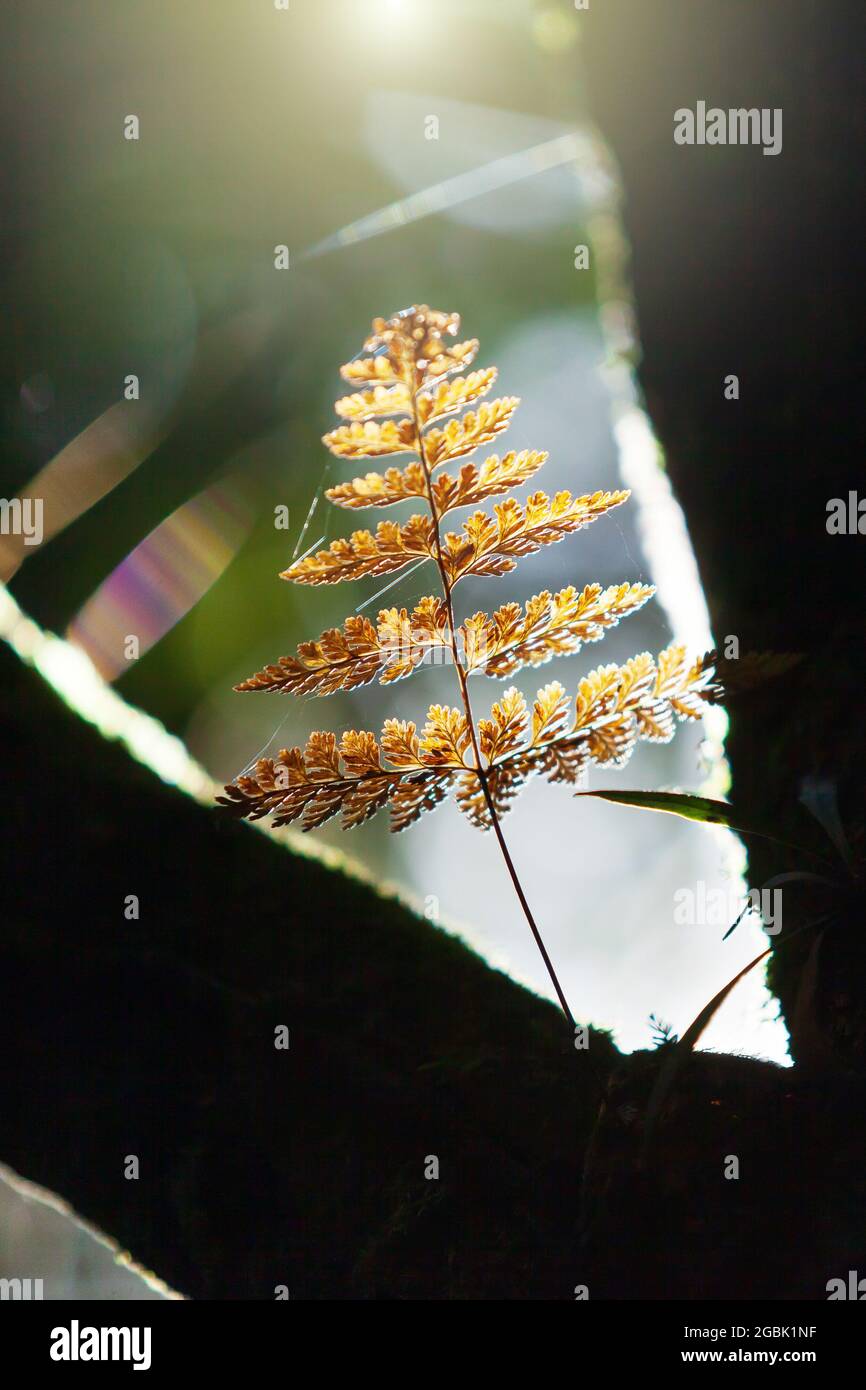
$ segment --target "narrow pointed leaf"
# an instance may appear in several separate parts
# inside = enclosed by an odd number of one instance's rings
[[[786,840],[773,833],[766,824],[757,824],[753,816],[748,815],[729,803],[688,793],[656,791],[599,789],[577,793],[578,795],[593,797],[636,808],[664,812],[689,820],[707,824],[722,825],[738,833],[757,836],[820,859],[826,858],[807,846]]]

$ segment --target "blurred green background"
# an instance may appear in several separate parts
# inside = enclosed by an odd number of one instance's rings
[[[338,365],[357,351],[373,315],[422,301],[459,309],[469,334],[484,334],[482,360],[495,362],[511,330],[546,310],[574,310],[593,301],[593,274],[575,274],[569,244],[585,240],[576,175],[563,167],[460,204],[453,216],[436,216],[308,260],[303,254],[347,224],[416,190],[556,137],[582,116],[575,61],[580,21],[566,5],[539,13],[528,3],[430,5],[293,0],[287,13],[269,4],[217,5],[192,2],[183,6],[126,3],[29,7],[19,35],[18,91],[6,91],[21,135],[4,260],[12,373],[1,461],[4,496],[23,486],[64,444],[121,397],[128,372],[139,376],[142,409],[171,424],[170,434],[127,479],[26,564],[13,587],[18,600],[42,622],[61,631],[112,568],[172,510],[228,471],[254,499],[254,525],[234,563],[150,655],[121,677],[120,689],[181,732],[206,690],[246,672],[247,655],[342,617],[346,594],[300,594],[277,582],[328,460],[319,437],[332,424]],[[291,508],[291,540],[273,528],[273,508]],[[139,141],[124,140],[124,118],[132,112],[140,121]],[[274,246],[290,248],[291,270],[274,270]],[[424,139],[426,114],[439,114],[439,140]]]

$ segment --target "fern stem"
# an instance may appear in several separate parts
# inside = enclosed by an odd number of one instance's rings
[[[577,1026],[523,889],[504,837],[489,787],[480,749],[468,691],[467,674],[461,659],[457,639],[451,586],[442,554],[440,532],[440,519],[433,494],[431,473],[426,456],[421,423],[417,407],[417,384],[411,396],[419,460],[424,473],[428,501],[433,526],[436,561],[442,585],[448,620],[449,641],[473,750],[475,766],[495,835],[515,891],[552,983],[562,1010],[572,1030]]]

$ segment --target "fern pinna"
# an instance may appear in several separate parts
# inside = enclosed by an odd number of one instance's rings
[[[327,489],[332,504],[353,511],[417,499],[425,508],[402,523],[384,519],[292,564],[280,577],[297,584],[317,585],[394,574],[408,565],[431,559],[438,571],[442,594],[425,597],[413,608],[383,608],[375,623],[357,614],[236,686],[238,690],[324,695],[378,681],[385,686],[410,675],[436,648],[451,654],[460,696],[460,707],[430,706],[421,732],[413,722],[386,718],[379,740],[371,731],[313,732],[304,748],[283,749],[228,785],[222,803],[249,820],[271,815],[274,826],[299,821],[309,831],[339,813],[345,829],[361,824],[387,805],[393,831],[405,830],[454,790],[458,806],[475,826],[493,830],[566,1015],[572,1019],[511,861],[499,823],[526,780],[535,775],[576,786],[589,764],[621,768],[638,740],[669,742],[677,719],[698,719],[711,692],[711,669],[703,659],[688,661],[683,646],[671,645],[655,660],[645,652],[622,665],[601,665],[580,680],[575,701],[555,680],[539,690],[531,708],[513,685],[494,702],[488,718],[473,718],[467,680],[476,673],[502,679],[598,640],[623,617],[638,610],[655,591],[642,583],[570,586],[469,616],[456,624],[453,591],[467,575],[497,577],[514,569],[519,558],[563,539],[628,500],[628,491],[600,491],[586,495],[531,493],[523,506],[509,495],[486,510],[473,510],[458,531],[445,531],[446,515],[506,494],[535,477],[548,456],[532,449],[491,455],[479,466],[465,460],[453,474],[442,467],[466,459],[505,430],[519,402],[514,396],[482,401],[497,379],[493,366],[466,373],[478,350],[478,340],[448,342],[459,333],[460,316],[417,305],[387,320],[377,318],[361,355],[340,369],[354,391],[335,403],[343,423],[323,437],[331,453],[348,460],[414,455],[405,467],[367,473]]]

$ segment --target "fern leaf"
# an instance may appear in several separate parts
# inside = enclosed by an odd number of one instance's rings
[[[533,706],[531,732],[531,743],[533,748],[542,747],[559,737],[564,731],[570,712],[570,701],[564,687],[558,682],[551,682],[539,691]]]
[[[495,517],[483,512],[473,513],[464,524],[463,534],[447,533],[442,542],[443,564],[451,585],[469,573],[481,576],[501,575],[515,568],[516,559],[557,542],[628,499],[628,491],[602,492],[575,498],[565,490],[550,498],[542,491],[531,495],[524,508],[511,497],[494,507]],[[418,514],[402,526],[386,521],[380,522],[375,537],[368,531],[356,531],[351,537],[334,540],[328,548],[293,564],[281,577],[296,582],[310,584],[330,583],[393,572],[418,556],[436,557],[433,522]]]
[[[439,517],[456,508],[476,504],[492,496],[502,494],[530,480],[539,470],[547,459],[546,452],[525,450],[518,453],[511,450],[501,458],[494,454],[487,458],[479,469],[473,464],[463,464],[457,477],[444,473],[439,475],[433,484],[432,493]]]
[[[412,462],[402,471],[396,468],[388,469],[384,475],[373,472],[327,489],[325,495],[334,504],[342,507],[358,509],[374,506],[386,506],[415,497],[424,498],[428,497],[427,485],[423,469],[418,462]]]
[[[375,736],[351,731],[343,736],[339,749],[333,734],[313,733],[303,751],[299,748],[282,749],[275,760],[262,759],[257,762],[254,774],[241,777],[225,788],[225,796],[218,800],[236,814],[255,820],[271,814],[274,827],[300,820],[305,831],[319,826],[342,811],[344,826],[356,825],[373,814],[388,800],[393,779],[387,772],[373,770],[378,761]],[[346,758],[346,768],[342,767],[341,754]]]
[[[437,361],[443,356],[456,353],[458,349],[444,344],[444,337],[454,337],[459,329],[460,315],[432,309],[427,305],[416,306],[387,320],[379,317],[373,320],[372,332],[364,344],[364,350],[372,353],[385,352],[402,379],[410,379],[413,373],[426,374],[432,362]]]
[[[374,536],[369,530],[356,531],[350,537],[334,540],[328,548],[295,562],[280,577],[289,581],[310,585],[329,584],[371,576],[379,576],[399,570],[415,559],[429,557],[435,554],[433,525],[429,517],[414,515],[402,526],[390,521],[381,521]]]
[[[513,451],[443,472],[447,462],[462,460],[506,430],[518,403],[516,396],[483,401],[498,376],[494,367],[467,371],[478,350],[477,339],[456,342],[460,317],[421,305],[387,319],[377,318],[359,356],[340,369],[352,390],[335,403],[341,423],[323,437],[332,454],[351,460],[414,453],[409,463],[335,483],[325,494],[337,506],[351,510],[420,499],[428,509],[400,524],[386,520],[292,563],[281,577],[300,584],[317,585],[397,573],[416,560],[433,559],[442,579],[443,597],[426,596],[412,608],[383,608],[375,623],[355,614],[239,684],[238,690],[323,695],[377,681],[386,685],[410,675],[436,648],[454,651],[463,696],[467,675],[478,672],[499,679],[595,641],[648,600],[654,589],[643,584],[569,586],[472,615],[452,634],[452,587],[465,575],[494,576],[510,572],[521,557],[561,540],[628,499],[627,491],[532,493],[522,506],[509,492],[533,479],[547,458],[537,450]],[[588,765],[622,766],[638,741],[667,742],[678,720],[696,719],[720,691],[713,683],[712,656],[692,660],[676,642],[654,659],[647,653],[597,668],[580,680],[574,702],[556,680],[541,688],[530,706],[516,687],[507,688],[475,728],[466,698],[463,709],[431,704],[421,731],[412,721],[386,719],[379,741],[367,731],[313,732],[304,748],[285,749],[227,785],[222,803],[253,821],[269,814],[277,826],[298,820],[306,831],[339,814],[345,827],[361,824],[382,808],[390,807],[392,830],[405,829],[455,790],[458,806],[477,826],[506,811],[530,776],[575,784]],[[458,532],[440,533],[441,517],[498,497],[491,512],[472,510]]]
[[[387,385],[399,383],[401,379],[392,363],[387,356],[378,355],[370,358],[358,358],[340,367],[340,375],[348,382],[354,385],[373,383],[377,385]]]
[[[325,495],[336,505],[353,509],[389,505],[412,498],[432,498],[439,517],[458,507],[477,504],[491,496],[504,493],[526,482],[536,474],[547,458],[547,453],[526,450],[519,453],[512,451],[501,458],[497,455],[489,456],[478,470],[474,464],[463,464],[457,477],[444,473],[439,475],[429,491],[422,466],[417,461],[409,463],[404,470],[393,468],[382,474],[373,472],[327,489]]]
[[[399,769],[421,769],[424,765],[421,755],[420,741],[417,735],[415,722],[390,719],[383,725],[382,742],[383,752],[393,766]]]
[[[528,727],[528,714],[525,699],[519,690],[510,687],[493,706],[490,719],[478,721],[478,733],[480,750],[487,763],[491,764],[505,757],[519,746],[525,737]]]
[[[449,623],[447,607],[444,600],[428,595],[419,602],[409,615],[406,609],[391,608],[380,612],[378,620],[378,636],[385,659],[379,683],[390,684],[407,676],[420,664],[432,649],[450,647]]]
[[[334,455],[347,458],[377,457],[408,452],[417,449],[417,434],[414,422],[408,418],[397,420],[386,420],[381,423],[371,420],[341,426],[323,436],[323,442]]]
[[[367,390],[338,399],[335,404],[335,412],[343,418],[356,422],[365,422],[376,417],[407,413],[411,407],[411,398],[407,386],[403,383],[390,386],[375,386]]]
[[[708,675],[704,657],[699,657],[688,665],[685,645],[673,644],[658,657],[658,669],[655,691],[657,698],[670,701],[674,713],[681,718],[699,718],[706,700],[712,672]]]
[[[411,673],[432,648],[449,646],[447,610],[443,600],[431,596],[421,599],[410,614],[404,607],[381,610],[376,625],[359,615],[347,617],[342,629],[329,629],[316,640],[300,644],[295,657],[285,656],[234,687],[237,692],[269,691],[304,695],[308,694],[325,695],[362,686],[378,678],[383,685],[396,681]]]
[[[599,666],[580,681],[571,719],[571,702],[557,681],[538,691],[531,713],[518,689],[508,689],[476,728],[485,765],[482,773],[471,765],[471,734],[465,714],[458,709],[432,704],[420,737],[414,723],[387,719],[379,743],[371,732],[348,731],[338,743],[333,733],[312,733],[305,750],[282,750],[276,760],[260,759],[253,774],[238,777],[219,800],[236,814],[254,820],[270,814],[276,826],[300,819],[306,831],[340,813],[345,828],[361,823],[388,804],[391,808],[393,830],[403,829],[442,801],[456,783],[458,807],[479,827],[489,827],[490,815],[481,776],[497,814],[504,814],[528,779],[539,773],[552,782],[577,783],[588,765],[622,766],[639,740],[669,740],[675,719],[697,720],[711,699],[713,670],[704,657],[688,663],[681,646],[675,643],[654,660],[645,652],[622,665]]]
[[[513,497],[495,505],[493,517],[483,512],[475,512],[465,521],[462,535],[449,533],[444,537],[443,564],[450,583],[455,584],[465,575],[490,576],[501,575],[514,569],[517,559],[561,540],[625,501],[630,494],[626,491],[604,492],[573,498],[569,492],[563,490],[550,499],[543,491],[532,494],[523,508]]]
[[[437,380],[469,366],[477,353],[479,345],[477,338],[451,345],[444,342],[444,335],[453,336],[459,327],[459,315],[444,314],[424,306],[413,306],[410,323],[400,316],[388,321],[380,318],[373,321],[373,333],[364,344],[365,351],[374,354],[368,358],[357,358],[341,367],[341,375],[351,383],[377,382],[383,384],[400,381],[413,385]]]
[[[588,765],[615,767],[624,765],[639,740],[665,742],[672,738],[675,719],[698,719],[712,699],[712,669],[703,658],[688,664],[682,648],[676,643],[654,660],[645,652],[621,666],[613,664],[599,667],[581,680],[574,705],[574,720],[570,720],[570,701],[560,683],[554,681],[538,692],[533,708],[529,737],[512,745],[486,768],[484,775],[497,814],[504,814],[528,778],[540,773],[550,781],[578,784]],[[462,774],[457,793],[458,805],[475,825],[488,829],[491,817],[477,771]],[[488,722],[479,720],[479,732]]]
[[[451,346],[428,359],[421,358],[419,366],[428,380],[437,380],[467,367],[474,361],[480,345],[478,339],[472,339]]]
[[[457,377],[449,381],[445,380],[427,387],[418,398],[419,416],[422,426],[429,426],[443,418],[464,408],[487,393],[497,379],[497,368],[490,367],[475,372],[465,377]]]
[[[300,644],[296,656],[283,656],[233,688],[240,693],[265,691],[322,696],[363,686],[376,679],[386,685],[409,675],[433,649],[450,647],[447,610],[444,600],[428,595],[409,612],[405,607],[380,610],[376,625],[357,614],[346,619],[342,629],[327,629],[318,639]],[[596,583],[579,592],[571,586],[552,596],[547,590],[529,600],[523,608],[515,603],[502,606],[491,617],[477,612],[457,629],[466,670],[504,678],[526,665],[538,666],[556,655],[577,652],[583,643],[598,640],[627,613],[635,612],[654,592],[651,586],[625,583],[604,589]],[[641,716],[649,724],[651,712],[648,706]]]
[[[504,816],[523,786],[525,775],[516,761],[493,768],[485,774],[487,789],[497,817]],[[475,827],[485,830],[491,827],[489,806],[478,773],[469,771],[458,778],[455,797],[458,807]]]
[[[384,659],[378,631],[370,621],[359,616],[352,616],[346,619],[342,629],[329,629],[316,640],[300,644],[296,657],[285,656],[234,687],[237,692],[267,691],[297,694],[329,694],[341,689],[351,689],[369,682],[378,674]]]
[[[416,822],[425,812],[433,809],[445,799],[453,784],[454,776],[452,772],[428,772],[405,776],[395,790],[391,798],[391,815],[390,828],[392,832],[400,832]]]
[[[299,748],[281,750],[275,760],[260,759],[253,774],[242,776],[226,787],[220,803],[236,815],[254,820],[270,815],[275,828],[300,820],[304,831],[315,829],[337,814],[341,815],[343,828],[348,829],[361,824],[394,799],[400,789],[404,774],[381,767],[379,747],[372,732],[348,731],[338,745],[333,734],[313,733],[304,751]]]
[[[475,827],[486,829],[491,825],[489,799],[498,817],[504,815],[534,769],[532,761],[520,747],[530,729],[529,717],[524,696],[512,687],[493,707],[490,720],[479,720],[478,731],[481,749],[489,764],[484,774],[487,795],[477,772],[466,772],[458,781],[456,799],[459,808]],[[556,682],[539,691],[533,707],[529,746],[535,748],[554,738],[569,718],[570,701],[563,687]]]
[[[340,813],[344,829],[356,827],[390,803],[393,830],[402,830],[443,800],[458,774],[465,770],[464,756],[471,740],[466,719],[461,711],[432,704],[420,739],[413,723],[391,719],[384,724],[381,746],[371,732],[350,730],[338,741],[333,733],[314,732],[304,748],[282,749],[276,759],[259,759],[253,773],[242,775],[227,785],[219,803],[239,817],[256,820],[269,815],[275,828],[300,820],[303,831],[313,830]],[[390,766],[382,763],[383,753]]]
[[[448,767],[462,769],[466,766],[465,756],[471,740],[468,722],[464,713],[459,709],[431,704],[420,742],[420,757],[425,765],[441,768]]]
[[[496,435],[507,428],[520,400],[514,397],[508,397],[481,404],[477,411],[470,411],[459,419],[450,421],[442,428],[431,428],[424,437],[424,449],[428,464],[432,468],[440,464],[467,456],[479,447],[492,441]]]
[[[571,732],[556,742],[560,749],[585,747],[588,761],[618,765],[624,763],[638,740],[666,742],[673,736],[674,718],[699,720],[708,702],[713,668],[704,666],[702,657],[690,665],[685,662],[682,648],[675,644],[660,654],[655,663],[649,653],[642,653],[620,667],[612,665],[599,668],[581,681],[576,702],[574,723]]]
[[[538,666],[555,656],[577,653],[583,644],[599,640],[625,616],[637,611],[655,592],[653,586],[623,583],[605,588],[598,584],[587,585],[581,592],[569,585],[554,595],[545,590],[529,599],[523,609],[519,603],[509,603],[496,610],[491,617],[478,612],[460,626],[459,632],[467,669],[496,677],[510,676],[525,665]]]

